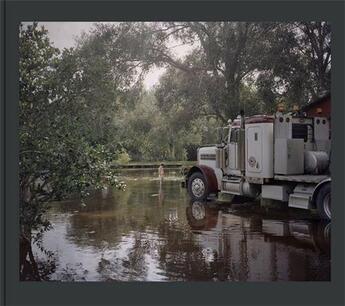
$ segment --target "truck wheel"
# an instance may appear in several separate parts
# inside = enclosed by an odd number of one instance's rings
[[[207,183],[202,173],[198,172],[192,174],[189,179],[188,182],[188,191],[190,195],[193,200],[206,200],[209,193]]]
[[[316,200],[316,204],[319,215],[322,219],[325,219],[330,220],[331,218],[331,185],[329,184],[324,184],[326,185],[322,186],[317,195]]]
[[[320,222],[314,223],[311,226],[311,231],[314,242],[316,247],[320,250],[325,253],[330,254],[330,250],[331,232],[331,222],[325,220]]]

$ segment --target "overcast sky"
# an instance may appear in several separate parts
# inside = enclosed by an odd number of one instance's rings
[[[92,28],[93,22],[39,22],[40,25],[44,25],[44,27],[48,30],[49,36],[55,47],[60,49],[67,48],[75,46],[75,40],[83,31],[88,32]],[[153,68],[147,75],[144,81],[145,87],[150,88],[158,82],[159,78],[165,70],[165,68]],[[186,55],[191,48],[191,46],[185,45],[181,45],[173,48],[176,57],[182,57]]]

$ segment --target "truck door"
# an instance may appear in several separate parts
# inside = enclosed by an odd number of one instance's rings
[[[262,130],[261,128],[257,126],[252,126],[254,127],[249,127],[247,130],[247,160],[248,170],[252,172],[261,172],[262,170]]]
[[[237,170],[238,168],[238,150],[239,130],[241,129],[237,128],[232,128],[231,130],[229,148],[229,166],[230,170]]]

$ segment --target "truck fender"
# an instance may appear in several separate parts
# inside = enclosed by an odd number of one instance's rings
[[[330,183],[331,182],[331,178],[327,178],[323,180],[317,184],[313,192],[312,196],[312,200],[311,202],[313,207],[315,208],[316,206],[316,199],[318,192],[323,185],[327,183]]]
[[[197,172],[201,172],[205,178],[205,179],[207,183],[208,189],[210,193],[215,193],[219,192],[218,183],[214,169],[205,165],[198,165],[191,168],[190,168],[186,176],[186,186],[188,186],[188,182],[189,178],[193,173]]]

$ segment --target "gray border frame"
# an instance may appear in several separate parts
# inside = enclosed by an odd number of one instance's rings
[[[105,1],[86,2],[76,1],[48,1],[24,2],[8,1],[4,3],[5,13],[4,20],[6,35],[1,37],[5,51],[3,62],[5,66],[5,75],[1,69],[4,85],[1,92],[5,103],[1,104],[1,193],[1,215],[6,237],[4,242],[5,252],[1,254],[2,271],[6,274],[1,273],[3,303],[7,305],[161,305],[256,305],[344,305],[344,156],[344,57],[344,3],[337,1],[279,1],[279,3],[270,1],[261,2],[257,1],[228,2],[222,1],[179,1],[119,1],[115,2]],[[18,147],[18,31],[19,21],[65,21],[176,20],[238,20],[249,21],[328,20],[332,27],[332,135],[334,151],[332,153],[332,187],[333,207],[332,267],[331,282],[233,283],[190,282],[186,283],[139,283],[135,282],[123,283],[50,283],[20,282],[18,270]]]
[[[4,219],[4,190],[3,185],[4,179],[3,163],[4,133],[4,123],[3,119],[4,109],[4,103],[5,99],[4,88],[5,90],[4,81],[5,69],[3,69],[4,65],[4,56],[5,46],[4,42],[5,30],[4,24],[5,22],[4,6],[4,2],[0,0],[0,20],[4,21],[0,23],[0,103],[0,166],[0,246],[1,244],[0,253],[0,305],[3,305],[5,300],[4,293],[4,282],[5,278],[4,274],[4,256],[5,252],[4,245],[5,238]]]

